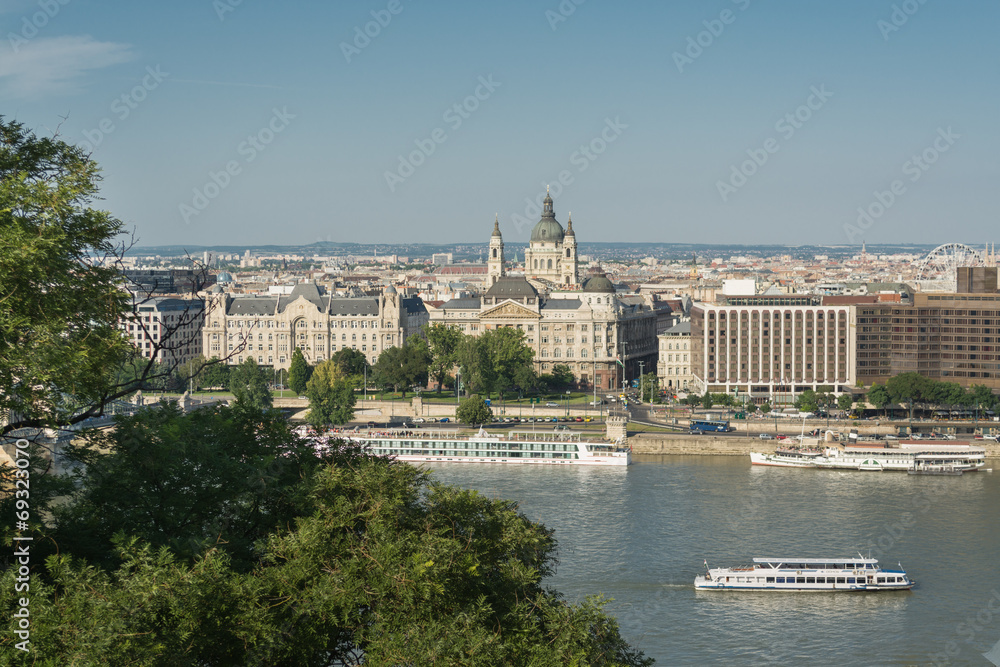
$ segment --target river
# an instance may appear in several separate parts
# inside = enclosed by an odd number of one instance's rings
[[[1000,640],[1000,460],[995,473],[979,472],[957,477],[753,467],[745,457],[677,456],[638,456],[627,469],[453,464],[428,466],[437,480],[517,501],[523,514],[554,529],[559,545],[557,571],[548,582],[574,602],[597,592],[614,599],[607,609],[618,618],[624,637],[662,665],[991,665],[985,654]],[[884,568],[901,564],[918,584],[911,591],[871,593],[790,593],[694,591],[692,582],[707,561],[713,567],[748,564],[753,557],[849,557],[860,553],[879,558]]]

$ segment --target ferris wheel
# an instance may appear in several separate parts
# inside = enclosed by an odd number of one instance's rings
[[[981,253],[969,246],[959,243],[949,243],[937,247],[917,264],[918,273],[917,277],[920,282],[930,282],[946,291],[955,291],[957,287],[957,268],[962,267],[984,266],[985,262]]]

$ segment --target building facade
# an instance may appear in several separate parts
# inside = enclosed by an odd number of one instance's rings
[[[480,296],[447,301],[432,313],[430,321],[454,327],[469,335],[479,335],[483,332],[502,327],[513,327],[524,331],[527,344],[534,352],[535,372],[548,374],[556,364],[569,366],[581,388],[616,389],[638,377],[641,362],[647,369],[654,366],[657,354],[656,339],[657,313],[641,299],[619,298],[611,281],[602,273],[595,274],[572,291],[541,292],[524,277],[507,277],[503,263],[503,242],[496,222],[490,244],[491,287]],[[558,277],[561,283],[567,278],[576,279],[575,233],[568,262],[557,264],[553,255],[553,266],[566,273]],[[531,235],[546,238],[548,244],[556,234],[551,225],[556,223],[544,213],[540,224],[548,232]],[[526,266],[542,259],[542,251],[548,253],[548,246],[536,246],[537,254],[526,253]],[[545,255],[545,275],[537,277],[547,281],[549,258]],[[551,199],[546,197],[546,211],[551,212]],[[565,252],[567,245],[559,243],[560,252]]]
[[[204,302],[200,299],[187,299],[163,297],[154,297],[146,299],[141,299],[134,305],[132,314],[122,321],[121,326],[142,357],[173,365],[183,364],[203,353]]]
[[[691,322],[679,323],[662,333],[658,335],[659,353],[657,367],[657,373],[661,389],[674,392],[688,390],[693,378],[691,371]]]
[[[428,321],[427,311],[419,297],[401,297],[391,285],[378,296],[342,298],[331,297],[315,284],[303,283],[295,286],[289,295],[273,296],[238,296],[217,292],[208,295],[203,330],[203,347],[205,357],[226,358],[229,364],[235,365],[252,356],[258,364],[285,370],[290,366],[292,351],[298,346],[307,360],[311,365],[328,359],[338,350],[348,348],[359,350],[374,364],[380,352],[390,347],[400,346],[409,336],[419,333]]]
[[[724,304],[695,304],[692,308],[691,332],[693,388],[697,391],[723,392],[749,396],[757,403],[787,404],[803,390],[825,388],[836,393],[848,392],[855,382],[853,306],[823,306],[820,297],[802,295],[784,295],[770,300],[764,296],[730,299]]]
[[[983,385],[1000,390],[1000,293],[916,293],[911,304],[880,304],[857,306],[857,376],[864,384],[883,383],[890,377],[907,372],[916,372],[931,379],[957,383],[965,387]]]

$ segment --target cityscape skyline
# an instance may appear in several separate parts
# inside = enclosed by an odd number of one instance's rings
[[[689,243],[721,238],[738,244],[989,243],[988,226],[1000,207],[991,195],[999,137],[989,115],[998,91],[985,85],[997,47],[988,31],[1000,9],[985,2],[964,2],[965,14],[917,0],[816,6],[736,0],[666,7],[642,1],[626,8],[570,0],[490,6],[425,6],[394,0],[355,7],[307,3],[292,10],[218,0],[155,9],[16,1],[0,7],[6,37],[0,44],[0,84],[5,116],[91,149],[105,171],[103,205],[136,230],[142,246],[338,242],[479,240],[498,212],[502,231],[512,244],[526,242],[548,185],[561,223],[574,211],[576,225],[592,243],[626,239]]]

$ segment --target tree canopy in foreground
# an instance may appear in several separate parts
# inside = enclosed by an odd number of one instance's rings
[[[52,511],[52,521],[37,527],[32,555],[30,654],[15,649],[16,565],[6,548],[0,604],[7,628],[0,636],[0,660],[3,664],[280,665],[646,665],[652,662],[626,643],[598,597],[573,606],[542,584],[556,565],[553,532],[519,513],[515,503],[440,484],[418,468],[336,443],[320,451],[295,436],[277,413],[238,406],[202,409],[186,415],[171,407],[146,410],[72,455],[86,465],[76,473],[76,491],[56,503],[32,508],[34,517]],[[13,498],[2,500],[4,516],[10,516]]]

